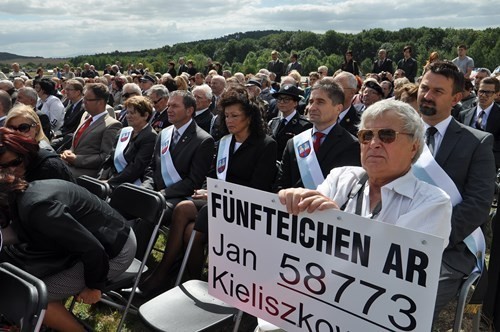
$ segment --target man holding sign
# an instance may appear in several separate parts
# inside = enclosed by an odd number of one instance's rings
[[[361,147],[361,167],[342,167],[333,169],[322,184],[315,190],[299,188],[284,189],[279,192],[279,198],[290,214],[297,215],[303,212],[309,213],[330,209],[339,209],[372,219],[436,236],[444,239],[442,250],[447,246],[451,227],[450,221],[452,208],[449,197],[446,193],[437,187],[418,180],[411,171],[411,165],[419,158],[424,145],[423,124],[415,110],[408,105],[398,101],[384,100],[369,107],[362,115],[358,136]],[[269,330],[261,326],[260,330]]]

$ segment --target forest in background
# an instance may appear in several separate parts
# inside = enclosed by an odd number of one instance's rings
[[[422,67],[432,51],[439,52],[441,59],[452,59],[457,56],[456,48],[460,43],[469,46],[468,55],[474,59],[476,67],[485,67],[491,70],[500,65],[500,28],[489,28],[484,30],[420,27],[422,28],[405,28],[395,31],[376,29],[364,30],[355,34],[341,33],[331,30],[321,34],[305,31],[257,31],[233,34],[214,39],[168,45],[155,49],[127,52],[117,51],[109,53],[76,56],[65,60],[71,65],[83,67],[86,62],[93,64],[99,70],[103,70],[106,64],[113,64],[118,60],[125,70],[130,63],[136,64],[140,62],[151,72],[166,73],[168,61],[172,60],[176,62],[180,56],[193,60],[197,69],[202,71],[206,63],[207,56],[222,64],[224,68],[232,72],[255,73],[261,68],[266,68],[272,50],[279,51],[284,62],[288,63],[289,54],[297,52],[303,69],[301,75],[306,75],[321,65],[327,65],[331,74],[338,69],[343,62],[343,56],[346,50],[352,50],[356,60],[364,73],[370,72],[379,48],[388,50],[388,55],[395,63],[402,58],[402,49],[406,44],[413,47],[413,56]],[[55,61],[45,62],[41,58],[39,64],[35,61],[23,64],[29,67],[41,66],[50,69],[56,65],[62,66],[64,59],[58,64],[54,64]],[[0,64],[0,68],[10,68],[10,62]]]

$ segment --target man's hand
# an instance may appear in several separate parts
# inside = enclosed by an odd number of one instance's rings
[[[98,302],[101,298],[101,291],[98,289],[94,289],[84,288],[78,295],[76,301],[81,302],[88,304],[93,304]]]
[[[291,188],[282,190],[278,194],[281,203],[286,206],[287,212],[291,214],[296,215],[307,210],[307,212],[311,213],[318,209],[320,211],[328,209],[338,209],[336,202],[327,197],[315,190],[300,188]]]
[[[70,150],[65,150],[60,156],[62,160],[63,160],[69,164],[72,165],[76,159],[76,155]]]

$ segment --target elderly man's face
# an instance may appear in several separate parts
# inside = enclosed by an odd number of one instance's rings
[[[362,100],[363,102],[366,106],[367,107],[382,99],[380,95],[373,89],[366,87],[363,92],[362,95]]]
[[[366,121],[363,129],[372,130],[374,134],[372,139],[364,142],[360,138],[361,152],[361,161],[363,168],[367,171],[370,181],[378,181],[385,184],[401,176],[407,172],[411,165],[411,161],[417,152],[419,146],[414,141],[412,136],[404,134],[403,121],[396,115],[390,111],[377,118],[372,120]],[[385,143],[381,141],[377,132],[379,129],[392,129],[397,132],[394,142],[390,143]]]

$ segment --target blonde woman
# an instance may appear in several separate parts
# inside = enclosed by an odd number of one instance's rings
[[[38,143],[40,148],[45,150],[54,151],[50,144],[49,140],[43,132],[39,116],[34,112],[30,105],[18,104],[9,111],[6,119],[5,126],[20,133],[24,136],[32,138]]]

